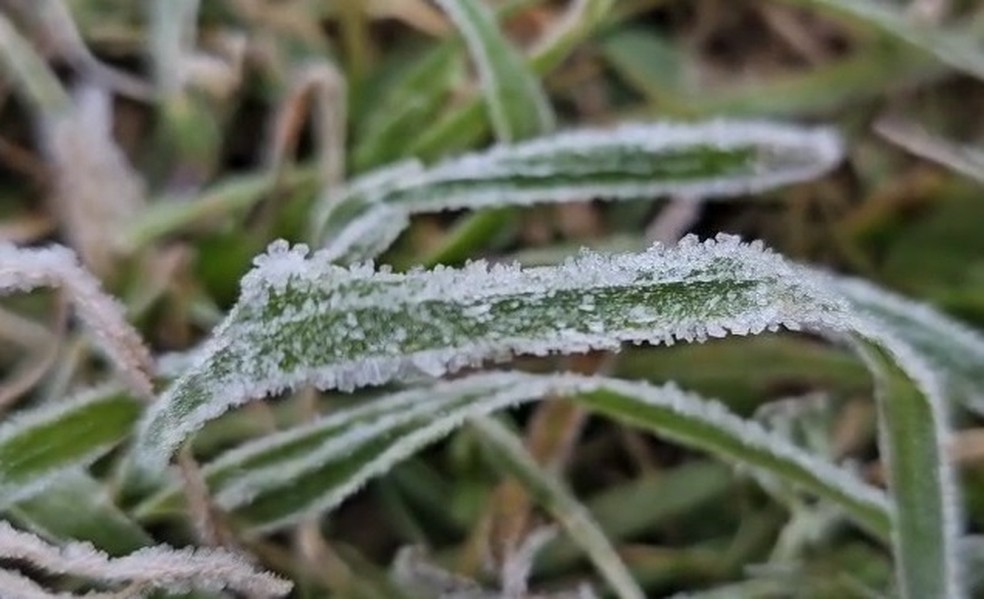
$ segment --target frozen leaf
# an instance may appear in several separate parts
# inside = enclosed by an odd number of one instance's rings
[[[883,493],[860,482],[852,474],[815,457],[781,437],[767,432],[758,424],[736,417],[721,404],[682,391],[673,385],[661,386],[574,374],[540,375],[510,372],[477,375],[389,395],[372,402],[329,415],[307,425],[262,438],[230,451],[204,467],[202,472],[220,504],[242,522],[262,530],[280,528],[314,514],[334,508],[368,482],[427,445],[441,439],[467,420],[547,397],[571,397],[592,410],[688,446],[710,452],[726,460],[761,469],[842,506],[853,520],[880,538],[889,536],[891,508]],[[182,497],[176,486],[156,495],[137,511],[145,516],[165,511]]]
[[[148,589],[159,589],[181,594],[196,589],[208,591],[231,590],[258,597],[278,597],[286,595],[292,587],[291,583],[272,574],[256,570],[242,558],[226,551],[215,549],[174,549],[164,546],[145,548],[123,557],[112,558],[87,543],[68,543],[61,546],[50,545],[34,535],[15,529],[6,522],[0,521],[0,558],[27,562],[33,566],[54,574],[62,574],[86,578],[113,585],[135,584]]]
[[[0,427],[0,507],[8,507],[14,502],[31,497],[50,486],[65,472],[89,464],[104,454],[129,435],[141,409],[140,403],[129,395],[117,389],[107,388],[90,391],[79,396],[46,406],[23,411],[7,419]]]
[[[504,359],[516,354],[576,353],[596,349],[617,349],[622,342],[668,343],[774,330],[781,326],[846,328],[844,303],[817,279],[757,244],[746,245],[729,236],[702,242],[691,236],[672,249],[657,245],[645,253],[604,256],[586,252],[558,267],[529,268],[474,263],[461,270],[443,268],[406,274],[373,271],[370,266],[338,267],[322,253],[307,258],[307,249],[278,242],[256,260],[256,268],[244,278],[240,301],[199,355],[199,361],[152,406],[142,424],[135,454],[137,466],[158,471],[181,442],[208,420],[243,402],[304,384],[343,390],[421,376],[436,377],[490,359]]]
[[[69,110],[53,115],[41,114],[39,129],[42,147],[51,166],[54,180],[53,207],[73,247],[77,249],[87,267],[100,276],[112,276],[121,247],[113,233],[132,220],[145,205],[143,181],[114,141],[112,131],[112,100],[106,90],[90,85],[82,85],[74,92]]]
[[[949,318],[929,305],[905,298],[861,279],[839,277],[834,280],[838,289],[848,300],[856,310],[918,351],[943,379],[951,396],[959,400],[968,408],[984,415],[984,336],[969,327]]]
[[[120,371],[130,385],[141,397],[153,397],[151,378],[153,371],[153,361],[140,335],[125,319],[123,307],[103,292],[98,281],[78,264],[75,254],[66,248],[57,246],[35,249],[18,248],[8,244],[0,244],[0,293],[25,292],[41,287],[52,287],[62,289],[73,302],[80,318],[91,330],[99,347]]]
[[[751,194],[816,177],[831,169],[840,159],[842,151],[838,136],[828,129],[810,129],[764,122],[713,121],[700,124],[629,124],[610,129],[575,130],[451,159],[430,168],[412,161],[372,173],[351,183],[345,190],[330,191],[322,201],[320,214],[314,217],[312,235],[317,247],[327,247],[334,258],[351,262],[375,256],[364,251],[368,244],[375,250],[388,246],[398,233],[395,224],[367,240],[366,235],[376,233],[365,223],[387,221],[404,224],[412,214],[445,210],[489,208],[539,203],[602,199],[634,199],[676,195],[697,200]],[[366,216],[383,209],[391,211],[385,216]]]

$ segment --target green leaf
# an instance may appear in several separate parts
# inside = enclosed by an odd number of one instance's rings
[[[353,169],[358,172],[402,158],[406,153],[406,147],[429,121],[436,118],[451,92],[452,82],[459,78],[462,70],[459,58],[453,45],[445,44],[428,53],[400,73],[400,78],[384,96],[378,107],[368,116],[364,129],[357,132],[357,142],[352,154]]]
[[[507,143],[543,134],[553,128],[553,114],[545,94],[536,78],[527,68],[522,57],[506,39],[498,28],[494,15],[483,3],[477,0],[437,0],[438,4],[446,11],[463,36],[476,65],[483,88],[483,94],[497,139]]]
[[[418,162],[407,162],[363,177],[337,193],[329,192],[313,220],[312,239],[339,260],[350,262],[373,257],[391,244],[407,224],[411,214],[444,210],[484,208],[594,199],[634,199],[670,195],[696,200],[749,194],[816,177],[833,167],[841,157],[841,145],[835,133],[825,129],[809,129],[762,122],[713,121],[701,124],[633,124],[611,129],[573,131],[451,159],[427,170]]]
[[[578,0],[571,5],[568,12],[560,21],[559,27],[534,48],[526,64],[535,76],[543,77],[562,63],[574,48],[592,33],[599,24],[601,16],[609,12],[613,0]],[[408,154],[426,159],[432,159],[471,146],[487,132],[487,121],[479,98],[474,98],[422,132],[409,149]]]
[[[947,317],[928,305],[910,300],[880,288],[864,280],[849,278],[837,278],[837,288],[850,302],[855,310],[893,335],[918,352],[947,385],[948,396],[963,403],[964,407],[984,415],[984,336],[968,327]]]
[[[58,476],[66,471],[90,464],[128,436],[141,411],[141,404],[129,394],[114,388],[94,390],[58,403],[25,411],[10,418],[0,428],[0,506],[7,506],[36,495],[58,480]]]

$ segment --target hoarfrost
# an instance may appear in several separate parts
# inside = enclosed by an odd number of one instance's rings
[[[241,300],[202,351],[197,364],[149,411],[140,428],[137,458],[159,467],[181,441],[208,420],[245,401],[305,384],[344,391],[422,375],[435,377],[491,359],[502,359],[518,353],[541,355],[618,348],[621,342],[669,343],[675,340],[704,340],[710,335],[753,333],[786,325],[805,328],[850,329],[846,304],[819,279],[759,245],[743,245],[736,237],[722,236],[702,242],[690,236],[673,248],[656,245],[644,253],[606,256],[585,252],[557,267],[530,268],[472,263],[461,269],[444,268],[410,273],[374,272],[370,264],[343,268],[330,262],[331,255],[277,243],[256,260],[256,268],[243,279]],[[358,340],[348,335],[349,314],[361,323]],[[587,303],[595,307],[590,319],[577,318],[578,307]]]
[[[278,529],[338,505],[373,479],[416,452],[450,433],[465,421],[546,397],[576,397],[596,392],[615,394],[627,406],[646,406],[670,412],[676,417],[645,419],[649,426],[673,440],[717,454],[722,458],[773,471],[780,470],[814,492],[848,499],[868,514],[863,524],[876,529],[876,534],[886,534],[890,509],[884,493],[859,481],[853,474],[811,455],[778,435],[772,435],[756,423],[738,418],[720,403],[679,390],[675,385],[653,386],[649,384],[570,374],[539,375],[514,372],[491,372],[389,395],[376,401],[324,417],[300,428],[271,435],[226,453],[202,471],[214,482],[218,502],[228,510],[244,509],[265,496],[277,497],[309,475],[384,439],[386,444],[364,456],[361,463],[340,482],[322,489],[294,512],[280,514],[257,524],[260,532]],[[693,434],[694,423],[714,429],[714,434]],[[619,409],[609,406],[608,415],[616,415]],[[682,417],[687,424],[675,425]]]
[[[698,200],[750,194],[817,177],[831,169],[840,159],[843,151],[839,137],[830,129],[797,127],[762,121],[715,120],[699,124],[668,123],[628,124],[610,129],[575,130],[451,159],[427,169],[417,162],[405,162],[353,182],[347,189],[329,191],[321,203],[324,207],[314,222],[313,237],[319,246],[331,246],[332,254],[348,260],[370,258],[389,246],[413,213],[592,199],[629,199],[676,196]],[[709,167],[703,156],[716,156],[714,167]]]
[[[99,403],[113,397],[117,389],[105,386],[82,392],[65,400],[18,412],[4,420],[0,427],[0,447],[6,446],[20,438],[30,436],[34,430],[45,428],[65,418],[71,418],[73,413],[85,410],[93,404]],[[43,491],[68,470],[90,464],[109,450],[111,446],[94,447],[83,453],[79,447],[71,461],[49,464],[47,473],[36,472],[31,481],[15,480],[0,481],[0,510],[15,502],[35,496]]]
[[[63,246],[53,246],[37,249],[18,248],[9,244],[0,244],[0,293],[13,292],[26,292],[41,287],[61,288],[73,302],[80,318],[91,330],[99,347],[131,386],[143,398],[153,398],[151,378],[154,370],[153,360],[140,335],[126,320],[123,307],[103,291],[98,281],[79,265],[75,254]]]
[[[256,570],[242,558],[226,551],[215,549],[178,550],[163,546],[145,548],[123,557],[111,558],[88,543],[74,542],[58,547],[50,545],[32,534],[17,530],[4,521],[0,521],[0,558],[22,560],[51,573],[86,577],[113,584],[137,583],[146,587],[182,593],[197,589],[208,591],[232,590],[264,597],[274,597],[286,595],[292,587],[291,583],[272,574]]]

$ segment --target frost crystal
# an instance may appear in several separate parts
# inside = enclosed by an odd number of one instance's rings
[[[321,252],[307,258],[307,248],[276,244],[256,261],[257,267],[243,279],[241,300],[199,355],[199,361],[149,411],[140,428],[137,458],[158,466],[191,433],[232,406],[304,384],[343,391],[400,379],[439,376],[489,359],[497,360],[520,354],[576,353],[596,349],[617,350],[622,342],[666,344],[675,340],[702,341],[711,336],[757,333],[781,327],[847,329],[846,305],[816,277],[756,244],[742,245],[736,237],[722,236],[702,243],[690,236],[672,249],[658,245],[643,253],[608,256],[585,252],[557,267],[530,268],[473,263],[462,269],[439,268],[405,274],[373,271],[371,264],[340,268]]]

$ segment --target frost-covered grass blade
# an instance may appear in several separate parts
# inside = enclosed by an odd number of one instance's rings
[[[984,414],[984,337],[968,327],[947,317],[928,305],[913,301],[887,291],[861,279],[838,277],[833,280],[838,291],[844,295],[856,310],[916,350],[928,362],[947,384],[950,396],[979,414]]]
[[[63,546],[52,546],[32,534],[15,529],[6,522],[0,521],[0,558],[21,561],[48,572],[95,579],[110,585],[135,585],[134,590],[157,589],[179,593],[186,593],[194,589],[210,591],[235,590],[254,597],[282,597],[292,589],[293,584],[267,572],[258,571],[241,557],[225,550],[204,548],[176,550],[166,546],[144,548],[122,557],[112,558],[87,543],[68,543]],[[0,576],[13,574],[0,569]]]
[[[607,256],[586,253],[560,266],[525,269],[476,263],[462,270],[446,269],[405,274],[374,272],[371,266],[337,267],[324,252],[307,259],[307,248],[276,244],[256,261],[257,266],[244,280],[240,301],[203,351],[197,364],[151,407],[141,425],[135,455],[137,466],[158,471],[176,448],[205,422],[243,402],[304,384],[343,390],[422,376],[435,377],[471,365],[520,353],[538,355],[618,348],[621,342],[662,343],[759,332],[784,326],[844,328],[845,304],[819,280],[757,244],[746,245],[731,236],[701,243],[692,237],[671,248],[656,246],[644,253]]]
[[[878,537],[888,538],[890,527],[888,502],[880,492],[863,484],[844,471],[814,457],[781,438],[729,413],[723,406],[670,386],[658,387],[606,378],[575,375],[538,375],[519,373],[489,373],[390,395],[361,406],[330,415],[308,425],[272,435],[232,450],[208,465],[202,470],[220,505],[249,527],[264,530],[283,527],[308,515],[333,508],[374,478],[415,452],[452,432],[466,420],[549,396],[572,396],[594,411],[619,419],[690,447],[707,451],[727,460],[764,469],[815,494],[837,501],[854,520]],[[182,497],[176,487],[151,498],[137,511],[143,519],[165,514]]]
[[[832,168],[842,158],[839,137],[829,129],[810,129],[764,122],[714,121],[700,124],[631,124],[615,128],[571,131],[452,159],[429,168],[411,160],[353,181],[345,190],[330,193],[322,200],[321,211],[313,220],[312,238],[317,247],[326,247],[335,259],[350,262],[371,258],[389,246],[408,223],[411,214],[460,209],[473,209],[595,199],[636,199],[670,195],[687,198],[719,198],[754,193],[816,177]]]
[[[140,414],[142,406],[133,396],[117,389],[103,389],[91,391],[56,404],[28,410],[8,419],[0,428],[0,506],[6,507],[19,500],[28,498],[44,489],[63,472],[91,463],[129,435]]]
[[[45,486],[44,492],[17,503],[8,510],[7,514],[10,520],[48,540],[57,542],[71,540],[86,541],[112,556],[123,555],[154,543],[150,535],[113,503],[107,488],[98,480],[82,470],[72,470],[59,475]]]
[[[964,584],[959,569],[957,538],[960,534],[953,477],[946,455],[945,413],[942,405],[912,383],[894,362],[897,358],[881,348],[859,342],[857,350],[876,377],[879,399],[881,452],[887,468],[895,506],[895,523],[893,539],[897,579],[901,596],[906,598],[935,597],[962,597]]]

